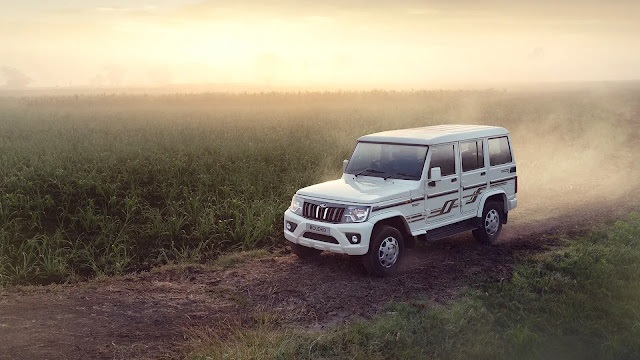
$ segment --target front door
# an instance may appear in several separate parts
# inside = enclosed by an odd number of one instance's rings
[[[460,186],[458,180],[458,166],[456,166],[456,143],[439,145],[430,147],[431,155],[428,178],[430,179],[431,175],[431,168],[440,167],[442,177],[440,181],[434,182],[428,180],[426,191],[427,198],[426,203],[426,220],[427,224],[436,224],[448,220],[461,213],[460,212],[459,194]]]
[[[462,200],[461,198],[462,213],[469,213],[477,211],[479,202],[483,195],[487,190],[487,171],[484,154],[485,145],[482,139],[460,142],[460,153],[462,174],[461,177]]]

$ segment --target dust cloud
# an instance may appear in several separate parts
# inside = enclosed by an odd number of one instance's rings
[[[518,209],[512,213],[514,222],[546,227],[557,225],[561,227],[574,227],[622,216],[630,211],[640,210],[640,166],[637,155],[640,151],[640,113],[639,92],[608,91],[572,92],[561,96],[551,93],[528,95],[533,101],[521,104],[522,108],[516,113],[495,111],[497,125],[503,125],[511,132],[518,172]],[[494,122],[485,118],[485,122]]]

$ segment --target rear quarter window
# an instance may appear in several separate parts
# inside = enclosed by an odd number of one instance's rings
[[[505,135],[504,137],[494,138],[488,140],[488,144],[490,161],[490,165],[493,166],[504,164],[512,162],[512,156],[511,151],[508,139]]]
[[[485,167],[484,163],[483,144],[482,140],[475,141],[467,142],[462,142],[460,145],[461,152],[462,168],[463,172],[479,169]]]

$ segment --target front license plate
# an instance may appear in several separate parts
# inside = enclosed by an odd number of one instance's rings
[[[314,232],[324,234],[328,234],[330,233],[330,229],[328,227],[315,225],[313,224],[307,224],[307,229]]]

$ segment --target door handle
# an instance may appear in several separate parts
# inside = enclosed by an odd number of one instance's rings
[[[451,178],[451,182],[457,182],[457,178],[453,178],[452,180]]]
[[[480,176],[483,176],[487,173],[483,171],[483,172],[480,173]]]

